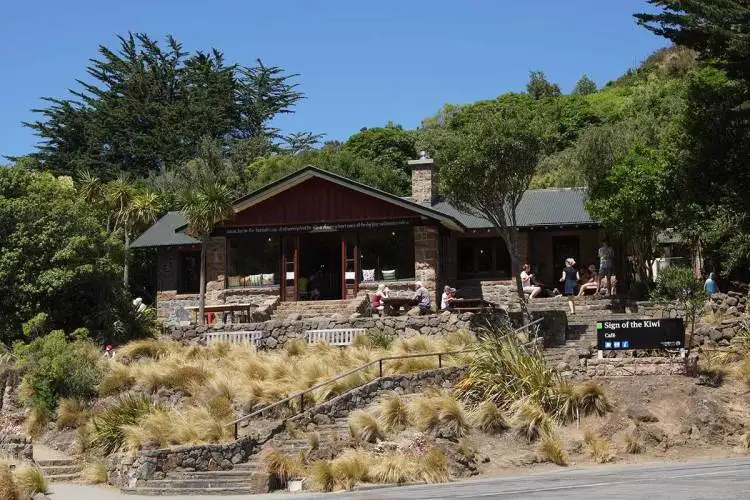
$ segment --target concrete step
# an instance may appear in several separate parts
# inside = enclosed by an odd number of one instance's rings
[[[236,481],[249,480],[254,472],[262,472],[261,464],[254,464],[254,468],[250,468],[241,470],[213,471],[181,472],[170,472],[166,475],[168,480],[211,480],[209,479]]]
[[[81,475],[79,471],[76,473],[63,474],[51,475],[46,475],[47,480],[55,482],[70,482],[79,479]]]
[[[64,466],[72,466],[77,464],[73,459],[44,459],[42,460],[35,460],[35,464],[39,467]]]
[[[169,489],[199,489],[203,490],[211,488],[252,488],[252,483],[250,477],[243,479],[210,478],[192,479],[177,479],[147,480],[146,488]]]
[[[143,487],[139,488],[123,488],[119,491],[123,494],[150,496],[165,496],[210,495],[222,496],[235,495],[247,495],[256,494],[256,489],[249,487],[229,487],[225,488],[221,487],[209,488],[160,488]]]
[[[72,464],[74,465],[65,465],[43,466],[39,466],[39,468],[44,474],[48,476],[55,475],[61,475],[79,473],[82,469],[80,465]]]

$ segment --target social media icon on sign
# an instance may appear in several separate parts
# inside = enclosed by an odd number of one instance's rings
[[[617,342],[614,342],[614,348],[620,348],[621,344],[618,340]]]
[[[605,342],[605,349],[611,349],[612,347],[612,342]]]
[[[629,341],[622,341],[621,346],[622,344],[622,348],[627,349],[629,348]]]

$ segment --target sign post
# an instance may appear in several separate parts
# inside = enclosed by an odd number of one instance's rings
[[[685,330],[683,318],[661,318],[659,319],[644,319],[608,320],[597,322],[597,336],[599,355],[601,359],[603,351],[641,349],[680,349],[681,354],[684,358],[685,346]]]

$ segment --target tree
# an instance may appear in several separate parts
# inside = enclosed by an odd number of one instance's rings
[[[693,335],[697,316],[705,305],[707,297],[702,283],[696,279],[691,268],[686,266],[676,266],[663,269],[657,278],[655,289],[651,292],[651,300],[672,312],[684,317],[690,329],[690,340]],[[689,340],[688,347],[692,344]]]
[[[385,127],[371,128],[364,129],[358,133],[351,136],[342,147],[360,157],[371,161],[390,169],[407,171],[407,164],[408,160],[416,158],[417,154],[414,137],[409,132],[405,131],[399,126],[391,124]]]
[[[202,325],[205,321],[206,259],[209,239],[212,231],[217,223],[228,218],[232,215],[232,196],[231,191],[220,175],[223,170],[222,165],[225,161],[222,156],[217,144],[208,138],[204,138],[201,144],[198,157],[193,160],[186,165],[183,181],[183,188],[179,195],[178,202],[188,227],[188,231],[201,241],[199,304],[199,316]]]
[[[325,134],[313,134],[310,132],[298,132],[287,135],[283,140],[287,146],[285,148],[290,154],[295,155],[314,149],[316,144],[318,144],[324,135]]]
[[[482,110],[455,130],[442,152],[441,188],[447,199],[462,211],[479,214],[487,219],[499,231],[509,250],[512,270],[520,270],[517,226],[517,207],[527,189],[537,167],[542,143],[536,124],[535,109],[525,97],[509,95],[503,102],[503,106]],[[515,272],[516,286],[522,310],[526,311],[525,299],[519,273]]]
[[[548,97],[556,97],[561,95],[561,93],[559,85],[549,82],[546,77],[543,71],[530,71],[530,78],[527,87],[528,94],[535,100],[542,99]]]
[[[595,93],[597,90],[597,84],[586,75],[583,75],[576,83],[574,88],[572,92],[573,95],[587,95]]]
[[[678,45],[694,49],[706,60],[726,70],[728,75],[733,78],[748,80],[750,75],[750,3],[746,0],[649,0],[649,3],[662,9],[658,14],[640,13],[634,15],[638,23],[658,35],[666,38]]]

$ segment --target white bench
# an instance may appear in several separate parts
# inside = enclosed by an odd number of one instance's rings
[[[213,332],[205,334],[207,345],[210,346],[222,342],[237,345],[252,345],[257,347],[261,339],[263,332],[261,331],[228,331],[224,332]]]
[[[363,328],[341,328],[339,329],[328,329],[310,330],[306,331],[307,338],[310,345],[318,342],[325,342],[334,346],[347,346],[351,345],[356,335],[367,331]]]

